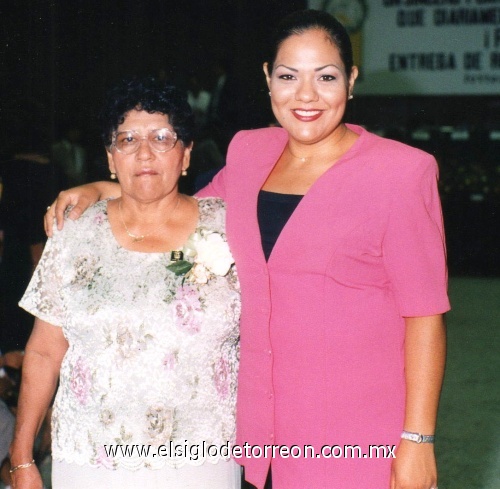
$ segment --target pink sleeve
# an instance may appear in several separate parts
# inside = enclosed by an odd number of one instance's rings
[[[196,193],[196,197],[218,197],[225,200],[226,192],[225,179],[226,175],[227,167],[223,167],[214,177],[210,183]]]
[[[446,312],[450,308],[447,292],[447,275],[445,242],[441,206],[437,187],[438,169],[434,158],[430,157],[427,161],[417,165],[416,170],[406,175],[395,190],[387,229],[383,244],[384,261],[399,308],[401,316],[406,317],[427,316]]]

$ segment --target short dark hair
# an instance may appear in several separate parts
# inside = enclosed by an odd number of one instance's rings
[[[281,20],[275,29],[268,60],[269,74],[273,69],[273,65],[280,47],[285,40],[293,35],[300,35],[307,31],[316,29],[324,31],[333,43],[338,49],[348,77],[350,76],[353,65],[353,58],[352,47],[350,39],[346,29],[339,21],[325,11],[321,11],[309,9],[293,12]]]
[[[149,113],[160,113],[168,116],[171,124],[179,139],[186,146],[192,143],[194,131],[194,120],[192,110],[187,100],[187,94],[174,86],[149,76],[147,77],[133,77],[124,79],[108,91],[100,116],[103,142],[107,148],[112,144],[112,137],[119,125],[123,123],[128,112],[132,110],[143,110]]]

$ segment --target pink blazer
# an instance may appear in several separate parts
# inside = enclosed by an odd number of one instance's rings
[[[238,132],[229,148],[226,166],[199,195],[220,197],[227,201],[227,232],[242,287],[241,350],[237,412],[237,443],[249,447],[243,460],[247,480],[262,488],[271,462],[274,489],[389,487],[391,458],[369,458],[369,445],[397,445],[402,428],[405,396],[403,357],[405,316],[427,316],[449,310],[443,227],[437,184],[437,166],[433,156],[397,142],[378,137],[357,126],[348,126],[360,135],[353,147],[311,187],[282,231],[267,264],[263,255],[257,218],[257,195],[287,143],[287,134],[281,127]],[[317,457],[323,446],[358,445],[358,457]],[[269,451],[264,458],[264,445],[291,445],[297,458]],[[314,447],[314,456],[305,457],[305,444]]]

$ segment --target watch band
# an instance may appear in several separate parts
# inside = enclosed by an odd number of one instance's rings
[[[434,443],[435,439],[435,435],[423,435],[419,433],[415,433],[406,431],[401,432],[401,438],[407,440],[417,443]]]

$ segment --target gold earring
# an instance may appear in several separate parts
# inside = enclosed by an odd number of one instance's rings
[[[183,176],[187,176],[187,170],[183,169],[185,170],[182,170],[181,175]]]
[[[112,172],[110,175],[110,177],[112,180],[116,180],[117,176],[116,177],[116,173]]]

